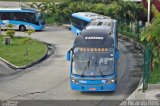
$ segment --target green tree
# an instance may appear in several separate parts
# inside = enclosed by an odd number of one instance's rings
[[[63,0],[59,3],[56,3],[56,5],[53,1],[47,2],[43,2],[39,4],[34,3],[29,6],[32,7],[39,9],[43,12],[45,13],[46,21],[47,22],[62,22],[60,23],[66,22],[68,21],[69,23],[71,16],[71,14],[77,12],[85,12],[85,11],[89,12],[93,12],[109,16],[109,17],[121,19],[136,21],[140,15],[144,10],[143,6],[141,4],[137,4],[137,3],[124,1],[114,0]]]
[[[13,26],[14,28],[13,24],[9,24],[5,27],[7,27],[7,32],[6,30],[5,36],[7,36],[13,39],[14,39],[15,31],[14,29],[13,31]]]
[[[126,2],[128,1],[123,2],[125,1],[120,1],[118,4],[119,9],[118,10],[120,11],[117,12],[120,19],[121,18],[122,19],[135,21],[139,20],[140,16],[144,14],[145,10],[142,4],[138,4],[134,2],[128,2],[130,1]]]
[[[101,3],[98,3],[96,7],[95,8],[95,12],[100,14],[104,14],[106,7],[106,5]]]
[[[115,2],[112,3],[107,5],[105,11],[105,15],[109,16],[113,18],[117,18],[115,19],[120,18],[118,15],[120,6]]]
[[[27,31],[24,32],[29,36],[24,40],[25,48],[25,55],[28,55],[29,53],[28,48],[28,44],[32,44],[32,40],[31,35],[36,31],[31,29]]]

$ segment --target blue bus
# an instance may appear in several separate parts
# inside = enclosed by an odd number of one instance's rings
[[[80,33],[92,20],[97,19],[103,18],[107,19],[111,17],[104,16],[99,14],[88,12],[76,12],[78,13],[73,13],[71,16],[71,31],[76,35],[80,35]]]
[[[117,78],[117,62],[119,58],[119,53],[117,45],[118,45],[117,30],[117,22],[116,20],[106,19],[97,19],[93,21],[86,27],[86,28],[82,30],[81,34],[78,37],[77,35],[73,45],[73,46],[67,53],[67,60],[70,61],[70,82],[71,88],[72,90],[83,91],[114,91],[116,90]]]
[[[41,30],[45,28],[45,23],[43,15],[37,10],[36,9],[18,8],[0,8],[0,22],[2,29],[7,29],[6,26],[8,24],[13,24],[13,29],[17,29],[21,31],[24,31],[29,29],[40,30]]]

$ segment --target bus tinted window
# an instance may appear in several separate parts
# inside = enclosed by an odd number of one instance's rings
[[[76,27],[81,30],[86,26],[89,22],[79,19],[78,19],[74,17],[72,17],[72,25]]]
[[[0,12],[0,21],[2,18],[2,12]]]
[[[34,22],[35,20],[35,15],[32,13],[24,13],[20,12],[22,13],[15,13],[15,18],[13,19],[18,20],[28,22]]]
[[[15,20],[27,22],[36,24],[36,17],[34,13],[20,12],[4,12],[0,14],[1,19],[4,20]],[[39,24],[38,22],[37,24]]]
[[[45,22],[42,15],[40,14],[42,13],[39,13],[40,12],[34,9],[32,9],[26,8],[28,9],[23,8],[25,9],[21,8],[10,8],[12,9],[8,8],[7,9],[5,8],[0,8],[0,23],[2,23],[6,24],[7,21],[8,24],[12,24],[16,27],[13,28],[16,29],[22,30],[20,26],[21,25],[25,26],[27,31],[29,29],[41,30],[45,28]],[[39,18],[37,14],[38,12],[40,16]],[[3,27],[3,29],[6,29],[6,27]]]
[[[2,20],[9,20],[9,14],[6,12],[5,11],[2,15]]]

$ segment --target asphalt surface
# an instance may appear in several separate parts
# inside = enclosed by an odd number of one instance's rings
[[[0,61],[0,78],[8,74],[8,73],[11,74],[16,72],[16,71],[11,69],[6,66],[5,65],[4,63]]]
[[[66,53],[72,46],[75,37],[70,31],[60,27],[50,26],[43,31],[37,32],[32,35],[32,37],[41,41],[47,42],[55,45],[56,50],[55,50],[54,54],[44,61],[32,67],[25,70],[19,70],[18,73],[7,76],[0,79],[0,100],[42,100],[40,101],[30,101],[26,103],[21,103],[25,106],[54,106],[53,104],[55,103],[60,105],[70,103],[73,105],[78,104],[85,106],[101,106],[105,105],[112,106],[117,106],[121,101],[126,99],[137,87],[140,81],[142,73],[141,71],[142,65],[142,55],[135,50],[133,45],[128,42],[121,40],[119,42],[120,58],[118,64],[118,81],[117,90],[114,92],[83,92],[73,91],[70,89],[69,76],[69,62],[66,61]],[[16,32],[16,35],[21,36],[27,36],[22,32]],[[8,68],[1,67],[0,70],[4,69],[8,71]],[[59,101],[53,101],[54,100],[61,100]],[[51,99],[52,101],[46,101]],[[69,101],[73,99],[75,101]],[[80,101],[84,99],[86,101]]]
[[[4,1],[0,1],[0,7],[6,7],[4,8],[13,7],[14,8],[21,7],[21,5],[26,5],[30,3],[31,2],[16,2]],[[24,0],[16,0],[19,1],[26,1]]]

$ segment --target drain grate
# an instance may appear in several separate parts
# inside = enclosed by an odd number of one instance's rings
[[[158,94],[157,93],[156,98],[160,100],[160,94]]]

